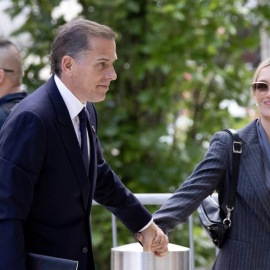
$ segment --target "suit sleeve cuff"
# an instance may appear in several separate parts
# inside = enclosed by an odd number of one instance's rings
[[[151,218],[151,219],[147,225],[146,225],[140,230],[137,232],[141,232],[148,228],[152,223],[153,222],[153,218]]]

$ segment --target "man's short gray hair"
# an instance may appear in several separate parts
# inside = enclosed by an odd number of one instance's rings
[[[62,59],[65,55],[67,55],[79,61],[84,54],[87,50],[91,50],[91,38],[102,38],[115,40],[116,35],[110,27],[103,25],[97,23],[89,20],[83,19],[76,19],[58,28],[58,32],[51,46],[50,60],[51,64],[51,73],[60,76],[62,71],[61,65]]]

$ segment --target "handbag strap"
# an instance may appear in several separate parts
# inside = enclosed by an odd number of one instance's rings
[[[229,193],[228,200],[226,206],[227,212],[227,216],[224,220],[223,223],[228,225],[229,226],[231,225],[231,221],[230,217],[231,215],[231,211],[233,211],[234,207],[237,185],[239,170],[240,157],[242,152],[242,143],[240,138],[239,135],[236,130],[232,129],[225,129],[224,131],[228,133],[232,136],[233,140],[232,151],[233,158],[232,165],[232,175],[230,183]]]

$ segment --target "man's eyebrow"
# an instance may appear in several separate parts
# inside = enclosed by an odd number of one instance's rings
[[[98,61],[104,61],[107,62],[112,60],[105,58],[104,58],[99,58],[95,60]],[[113,61],[114,62],[119,59],[117,58],[114,60]]]
[[[110,59],[104,58],[98,58],[97,61],[110,61]]]

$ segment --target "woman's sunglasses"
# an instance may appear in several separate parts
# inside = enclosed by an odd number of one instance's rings
[[[267,94],[269,90],[269,85],[267,83],[263,82],[253,82],[252,85],[252,89],[256,97],[257,96],[263,96],[267,95]]]

